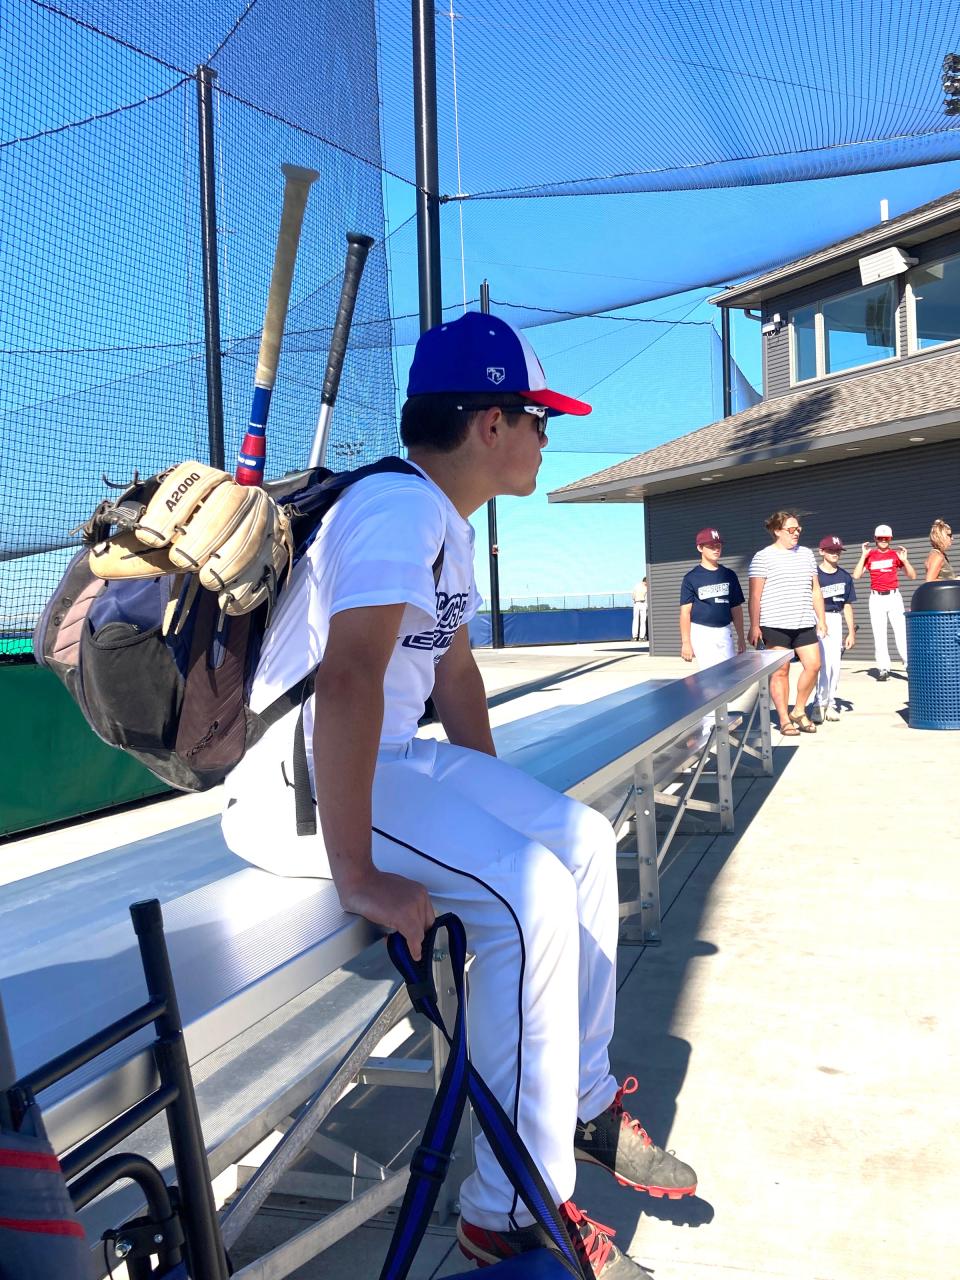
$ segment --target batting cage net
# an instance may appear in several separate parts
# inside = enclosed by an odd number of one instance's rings
[[[0,656],[28,650],[27,633],[76,541],[67,534],[115,484],[190,456],[233,460],[246,423],[282,198],[282,162],[318,170],[308,205],[268,435],[268,475],[303,464],[313,435],[349,229],[374,235],[353,326],[327,461],[349,467],[396,449],[396,405],[419,329],[410,1],[147,0],[7,0],[0,17],[0,195],[5,219],[0,251],[0,393],[5,463],[0,502]],[[453,318],[477,302],[481,280],[489,280],[494,311],[533,335],[551,380],[596,405],[588,428],[560,421],[551,432],[551,452],[584,455],[584,472],[603,455],[631,455],[721,416],[722,359],[711,292],[872,226],[884,206],[893,217],[960,187],[960,118],[956,89],[960,10],[954,0],[729,0],[720,7],[697,0],[533,0],[520,7],[505,0],[435,5],[443,316]],[[734,325],[733,410],[756,399],[757,359],[738,349]],[[215,302],[201,243],[205,224],[218,279]],[[204,135],[198,101],[203,86],[210,126]]]
[[[268,434],[268,476],[305,465],[315,430],[331,330],[340,292],[348,229],[375,237],[361,287],[328,450],[329,465],[354,465],[396,450],[395,390],[390,348],[378,107],[377,45],[373,3],[297,5],[287,0],[257,0],[244,6],[217,0],[172,0],[167,5],[8,1],[0,25],[0,197],[5,218],[0,257],[0,408],[3,423],[4,463],[0,503],[0,659],[29,653],[29,631],[79,540],[69,532],[90,514],[108,488],[186,458],[215,459],[218,448],[230,471],[250,413],[255,366],[283,198],[283,162],[318,171],[308,202]],[[202,228],[206,216],[218,278],[219,360],[206,327]],[[222,372],[222,425],[207,396],[211,353]],[[201,81],[210,124],[202,151]]]

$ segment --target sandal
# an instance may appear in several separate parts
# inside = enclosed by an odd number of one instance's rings
[[[808,734],[817,732],[817,727],[808,717],[804,711],[799,714],[792,712],[789,717],[791,721],[797,728],[799,732]]]
[[[781,736],[788,737],[800,736],[800,729],[793,723],[789,723],[785,725],[782,724],[778,726]]]

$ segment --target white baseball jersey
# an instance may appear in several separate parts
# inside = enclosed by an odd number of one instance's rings
[[[254,681],[251,706],[262,710],[321,660],[332,616],[348,608],[403,603],[406,607],[384,682],[384,720],[373,790],[373,857],[376,867],[425,884],[438,913],[452,910],[463,919],[475,963],[471,972],[469,1013],[471,1052],[476,1066],[517,1126],[558,1203],[571,1198],[576,1177],[572,1136],[577,1117],[593,1119],[611,1103],[618,1085],[609,1070],[608,1047],[614,1024],[618,922],[616,839],[605,817],[486,754],[415,737],[417,721],[433,685],[434,666],[480,603],[473,578],[473,531],[432,481],[387,474],[360,481],[337,502],[300,566],[271,627]],[[291,754],[296,711],[272,727],[227,779],[223,829],[228,845],[242,857],[279,875],[329,876],[322,836],[295,836]],[[482,1136],[476,1142],[476,1170],[460,1188],[465,1220],[497,1231],[531,1222]],[[445,546],[441,576],[435,590],[432,569],[441,543]]]

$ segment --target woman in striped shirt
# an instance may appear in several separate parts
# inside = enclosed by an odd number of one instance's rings
[[[749,590],[750,644],[772,650],[793,650],[802,665],[794,711],[789,713],[789,663],[784,664],[770,679],[770,693],[779,717],[781,735],[788,736],[817,732],[805,711],[820,669],[819,637],[827,633],[825,614],[813,552],[798,544],[802,526],[793,511],[777,511],[764,523],[774,542],[754,556],[749,569]]]

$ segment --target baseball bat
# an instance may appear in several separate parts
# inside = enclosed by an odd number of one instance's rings
[[[266,452],[266,424],[276,377],[304,213],[311,185],[320,175],[314,170],[284,163],[281,167],[285,181],[282,213],[256,369],[253,402],[250,419],[239,454],[235,480],[242,485],[259,486],[263,483]]]
[[[312,468],[324,465],[334,406],[337,396],[360,282],[369,251],[374,242],[373,237],[355,232],[347,232],[348,245],[342,287],[328,357],[328,362],[321,395],[321,406],[308,464]]]

